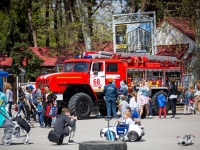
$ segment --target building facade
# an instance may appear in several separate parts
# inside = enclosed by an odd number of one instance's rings
[[[141,27],[139,27],[134,30],[131,30],[133,31],[127,33],[127,38],[128,52],[132,52],[130,53],[137,52],[143,52],[145,53],[149,51],[151,40],[151,36],[149,32]]]

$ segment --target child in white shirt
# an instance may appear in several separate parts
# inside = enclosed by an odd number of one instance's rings
[[[122,122],[126,124],[135,124],[135,122],[136,121],[132,120],[132,115],[130,111],[128,110],[130,109],[126,109],[125,113],[124,114],[124,118]]]
[[[129,106],[131,109],[131,111],[132,113],[136,111],[139,115],[139,108],[140,108],[138,100],[137,102],[137,98],[136,95],[137,97],[137,92],[135,91],[134,90],[131,94],[132,96],[131,100],[130,98]]]

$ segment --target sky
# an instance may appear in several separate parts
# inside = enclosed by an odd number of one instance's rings
[[[112,23],[112,15],[115,14],[121,14],[123,9],[125,8],[126,4],[127,3],[123,0],[122,1],[121,3],[120,0],[113,0],[111,3],[111,0],[105,0],[103,3],[103,7],[101,7],[99,8],[97,13],[96,16],[97,21],[101,23],[105,23],[109,25],[113,24]],[[97,0],[98,5],[99,4],[101,0]],[[95,5],[94,10],[96,7]]]
[[[115,14],[118,14],[122,12],[122,11],[125,7],[127,3],[123,0],[112,0],[112,3],[111,0],[104,0],[103,4],[111,5],[113,6],[111,6],[113,11],[114,11]],[[99,4],[101,0],[97,0],[95,1]],[[104,9],[99,9],[99,11],[102,11]]]

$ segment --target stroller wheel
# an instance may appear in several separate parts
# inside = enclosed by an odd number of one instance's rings
[[[26,145],[30,144],[29,143],[29,139],[24,139],[23,143]]]
[[[5,136],[3,136],[2,141],[2,143],[4,146],[12,144],[11,143],[11,137]]]

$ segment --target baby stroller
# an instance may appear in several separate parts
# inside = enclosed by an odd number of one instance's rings
[[[16,139],[25,137],[25,139],[23,141],[24,144],[29,144],[29,135],[30,127],[28,123],[23,119],[20,117],[13,118],[13,120],[11,120],[11,119],[4,108],[2,107],[0,107],[0,121],[1,119],[0,126],[1,128],[5,128],[4,131],[4,135],[2,139],[2,143],[4,146],[12,144],[11,143],[11,141],[16,140]],[[20,136],[20,131],[21,129],[24,134]]]

